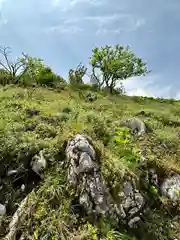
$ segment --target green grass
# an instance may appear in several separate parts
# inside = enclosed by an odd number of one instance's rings
[[[31,202],[36,206],[31,220],[33,222],[34,232],[27,231],[26,226],[30,219],[26,221],[23,227],[29,236],[35,239],[42,239],[42,236],[51,233],[51,239],[96,239],[96,233],[97,229],[83,221],[77,225],[76,219],[68,214],[68,209],[71,198],[71,190],[66,181],[66,172],[62,169],[61,164],[64,159],[62,155],[64,141],[78,132],[86,134],[91,137],[95,146],[99,153],[99,157],[102,172],[114,196],[121,188],[123,176],[128,173],[138,176],[140,170],[139,157],[139,150],[142,146],[147,147],[149,163],[158,169],[163,176],[174,170],[180,172],[180,166],[179,156],[180,148],[180,138],[177,133],[180,132],[180,102],[169,100],[122,96],[113,96],[102,93],[97,93],[98,97],[97,101],[91,103],[86,101],[84,97],[89,90],[85,90],[71,89],[68,85],[63,91],[59,92],[43,88],[22,88],[11,86],[0,88],[0,152],[1,160],[12,166],[17,166],[20,160],[20,156],[23,152],[36,153],[42,149],[48,157],[48,168],[46,175],[45,182],[31,194]],[[150,124],[154,132],[146,138],[137,140],[125,129],[119,127],[119,123],[123,120],[137,115],[142,111],[150,114],[149,117],[141,115],[138,116]],[[112,226],[107,224],[102,224],[101,231],[105,240],[120,239],[122,240],[129,239],[125,234],[116,233]]]

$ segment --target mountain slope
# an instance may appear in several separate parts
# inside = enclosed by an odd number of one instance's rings
[[[60,91],[42,88],[21,88],[10,86],[0,89],[0,174],[2,187],[0,191],[0,203],[6,206],[7,214],[1,218],[0,236],[3,240],[9,230],[8,226],[12,215],[17,209],[17,205],[28,195],[29,199],[27,210],[28,213],[18,227],[17,235],[21,236],[24,232],[24,239],[135,239],[172,239],[180,235],[179,229],[180,221],[178,217],[179,209],[179,199],[167,198],[161,189],[166,180],[178,177],[180,170],[179,152],[180,115],[180,102],[169,100],[109,95],[101,92],[96,92],[97,100],[89,102],[86,96],[93,89],[74,89],[68,86]],[[126,183],[132,185],[132,181],[136,181],[136,186],[145,201],[143,212],[138,212],[142,222],[139,228],[129,226],[128,221],[124,225],[102,217],[95,226],[86,216],[80,216],[83,210],[76,209],[77,214],[69,210],[73,203],[78,204],[75,190],[68,181],[68,171],[67,158],[65,150],[69,139],[73,139],[79,133],[89,138],[96,153],[96,160],[99,165],[101,173],[106,183],[109,192],[116,203],[120,205],[120,196]],[[34,155],[38,154],[43,149],[43,154],[48,164],[42,181],[34,175],[22,174],[18,182],[15,177],[7,178],[7,171],[17,169],[22,163],[27,165]],[[122,126],[122,121],[137,117],[145,122],[153,131],[141,137],[134,136],[128,129]],[[26,183],[27,187],[25,191],[21,190],[22,185]],[[178,184],[178,179],[175,184],[178,192]],[[155,184],[151,179],[157,178]]]

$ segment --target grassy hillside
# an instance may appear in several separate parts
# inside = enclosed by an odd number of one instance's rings
[[[45,173],[45,180],[31,192],[30,196],[32,207],[36,202],[36,206],[31,215],[22,223],[21,230],[26,232],[26,239],[97,239],[97,232],[101,231],[101,239],[136,239],[123,229],[119,229],[107,220],[102,220],[99,229],[82,219],[80,220],[69,212],[69,207],[72,189],[68,186],[66,169],[63,164],[64,158],[64,142],[77,133],[84,133],[91,138],[96,149],[100,160],[101,171],[114,197],[122,185],[122,180],[127,173],[138,178],[144,169],[153,166],[162,179],[170,175],[174,172],[180,172],[180,163],[179,159],[180,145],[180,101],[134,97],[109,95],[102,93],[97,93],[97,100],[93,102],[87,101],[85,95],[91,90],[73,89],[68,86],[63,90],[59,91],[43,88],[21,88],[10,86],[8,87],[0,88],[0,167],[7,166],[15,169],[24,157],[38,153],[42,148],[48,161],[48,167]],[[147,236],[144,235],[144,239],[154,239],[171,239],[168,237],[180,235],[179,229],[180,225],[176,215],[166,213],[171,211],[172,203],[158,195],[157,205],[152,207],[153,211],[146,215]],[[133,137],[130,132],[119,125],[122,120],[128,119],[137,115],[152,127],[153,132],[142,138]],[[8,230],[9,215],[1,220],[1,228],[0,235],[3,239]],[[146,166],[139,161],[140,157],[139,151],[143,148],[146,152],[148,162]],[[112,140],[115,135],[119,135],[119,141]],[[170,223],[175,224],[175,228],[170,229]],[[153,197],[150,196],[150,201],[153,205]]]

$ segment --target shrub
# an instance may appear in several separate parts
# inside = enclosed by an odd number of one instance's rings
[[[0,69],[0,84],[4,86],[11,83],[12,81],[12,77],[6,70],[2,69]]]
[[[83,82],[83,78],[86,73],[87,69],[87,68],[80,63],[77,67],[77,68],[73,70],[74,69],[70,69],[69,74],[69,81],[71,85],[76,86],[82,85],[84,84]]]
[[[39,73],[36,80],[37,84],[41,85],[54,86],[58,83],[63,82],[61,83],[65,82],[64,79],[52,72],[51,68],[47,67],[43,68],[42,68]]]

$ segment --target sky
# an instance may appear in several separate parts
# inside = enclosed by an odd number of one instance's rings
[[[139,77],[126,80],[124,84],[128,95],[134,95],[173,98],[180,99],[180,80],[179,82],[180,70],[180,4],[180,0],[85,0],[0,0],[0,46],[9,46],[13,49],[12,58],[18,57],[23,52],[27,53],[32,56],[42,58],[46,64],[52,67],[54,71],[66,78],[70,68],[75,68],[81,62],[87,66],[91,55],[92,48],[106,45],[110,45],[114,46],[116,44],[129,45],[139,58],[140,57],[147,62],[148,68],[153,71],[145,77]]]

